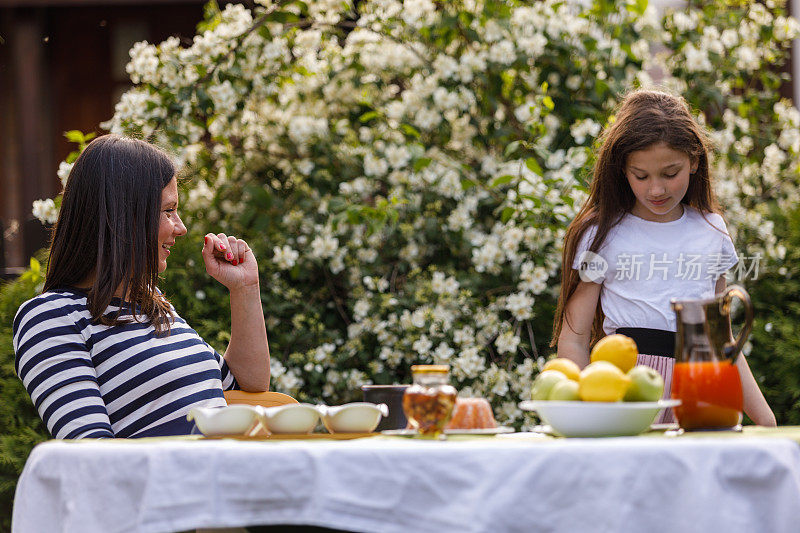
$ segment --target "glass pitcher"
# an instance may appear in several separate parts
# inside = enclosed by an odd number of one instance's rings
[[[681,400],[682,404],[674,408],[675,415],[681,428],[685,430],[720,429],[738,428],[742,418],[743,396],[740,378],[735,362],[752,328],[754,312],[748,293],[740,286],[734,285],[712,298],[696,300],[672,300],[671,305],[676,314],[677,324],[675,351],[675,362],[672,381],[672,398]],[[737,338],[733,340],[730,319],[731,302],[737,296],[744,304],[745,322]]]

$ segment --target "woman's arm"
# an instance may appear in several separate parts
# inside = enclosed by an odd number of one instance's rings
[[[775,416],[765,399],[750,369],[744,354],[740,354],[737,358],[736,365],[739,373],[743,391],[744,412],[757,424],[763,426],[776,426],[776,421]],[[726,287],[726,278],[723,276],[717,280],[715,287],[715,293],[718,294],[724,291]]]
[[[570,359],[582,368],[589,363],[589,345],[591,341],[592,328],[602,286],[596,283],[581,281],[565,306],[564,319],[558,341],[557,350],[557,356]]]
[[[270,357],[264,316],[261,300],[257,263],[254,255],[245,241],[221,234],[206,234],[202,253],[208,274],[228,288],[230,292],[231,316],[231,338],[224,357],[238,384],[244,391],[264,391],[269,388],[270,372]]]
[[[75,304],[72,299],[39,296],[21,305],[13,324],[13,341],[16,370],[48,430],[54,438],[65,439],[92,438],[115,438],[107,408],[99,389],[97,374],[93,361],[78,327],[66,309],[68,304]]]

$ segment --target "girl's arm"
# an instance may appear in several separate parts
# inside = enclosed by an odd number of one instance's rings
[[[602,286],[596,283],[581,281],[565,306],[564,315],[564,320],[558,340],[557,349],[557,356],[570,359],[582,368],[589,364],[589,347],[591,340],[592,328]]]
[[[776,421],[775,416],[762,394],[750,369],[744,354],[740,354],[737,358],[736,363],[742,385],[744,405],[744,411],[757,425],[776,427]],[[716,294],[723,292],[726,287],[726,280],[723,275],[717,281],[715,289]]]
[[[268,389],[270,377],[270,357],[264,315],[261,302],[257,263],[254,255],[245,241],[221,234],[207,234],[202,253],[208,274],[228,288],[230,292],[231,316],[231,338],[224,357],[238,384],[244,391],[264,391]]]

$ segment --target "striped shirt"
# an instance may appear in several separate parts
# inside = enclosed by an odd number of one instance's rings
[[[168,336],[156,337],[154,327],[137,322],[111,327],[93,323],[87,305],[87,292],[74,289],[60,289],[39,295],[21,305],[13,322],[13,337],[16,371],[51,434],[56,438],[137,437],[188,434],[194,425],[186,420],[187,411],[196,406],[211,407],[226,405],[222,390],[238,387],[224,359],[199,336],[183,319],[176,315]],[[122,305],[121,317],[132,317],[131,305],[115,297],[104,313],[112,317]]]

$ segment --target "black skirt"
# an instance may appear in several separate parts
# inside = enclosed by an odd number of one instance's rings
[[[655,355],[674,358],[675,354],[675,332],[657,329],[643,328],[626,328],[617,328],[615,333],[626,335],[634,340],[640,354],[644,354]]]

